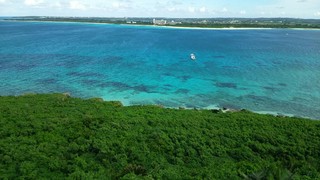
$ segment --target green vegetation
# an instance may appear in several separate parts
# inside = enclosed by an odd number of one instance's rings
[[[172,26],[181,27],[190,27],[209,28],[300,28],[315,29],[320,28],[320,25],[312,24],[289,24],[283,23],[279,24],[271,23],[242,23],[232,24],[228,23],[218,24],[206,24],[188,23],[180,23],[182,24],[177,24]]]
[[[158,106],[136,106],[124,107],[118,102],[105,102],[100,99],[88,99],[70,98],[67,94],[31,95],[0,97],[0,179],[61,179],[66,177],[70,179],[315,179],[320,178],[320,121],[314,121],[300,118],[278,117],[270,115],[261,115],[245,111],[224,113],[217,110],[199,110],[169,109]]]
[[[316,19],[306,19],[284,18],[167,18],[159,19],[157,20],[163,20],[167,22],[161,26],[186,27],[213,28],[299,28],[316,29],[320,29],[320,20]],[[5,20],[28,21],[38,21],[61,22],[75,22],[98,23],[123,24],[146,25],[153,25],[153,18],[113,18],[91,17],[51,17],[28,16],[24,17],[14,17],[8,18]]]

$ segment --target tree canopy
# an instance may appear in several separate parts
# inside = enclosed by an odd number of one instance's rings
[[[64,178],[75,179],[281,179],[313,179],[320,178],[320,121],[305,119],[256,114],[245,110],[225,113],[217,110],[205,110],[171,109],[158,106],[122,106],[120,102],[105,102],[98,98],[92,99],[83,99],[70,97],[65,94],[42,94],[34,95],[30,94],[16,97],[12,96],[0,97],[0,179],[60,179]]]

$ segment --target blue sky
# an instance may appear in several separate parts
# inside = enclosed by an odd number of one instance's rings
[[[23,16],[28,15],[51,16],[90,16],[113,17],[194,17],[198,18],[205,17],[285,17],[308,18],[320,19],[320,0],[234,0],[198,0],[196,1],[186,0],[104,0],[0,0],[0,16]]]

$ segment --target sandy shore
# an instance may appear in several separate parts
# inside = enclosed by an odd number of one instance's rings
[[[182,29],[188,29],[203,30],[266,30],[275,29],[273,28],[244,28],[246,27],[240,28],[226,27],[222,28],[218,28],[202,27],[187,27],[171,26],[162,26],[166,28]],[[161,27],[160,25],[159,27]]]
[[[195,30],[266,30],[275,29],[273,28],[245,28],[247,27],[240,28],[236,28],[230,27],[232,28],[226,27],[222,28],[200,27],[189,27],[171,26],[166,26],[148,25],[130,24],[114,24],[116,25],[127,26],[144,27],[153,27],[157,28],[174,29],[178,29]],[[99,24],[105,24],[103,23],[96,23]]]

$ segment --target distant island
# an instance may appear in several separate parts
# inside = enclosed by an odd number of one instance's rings
[[[26,16],[24,17],[14,17],[6,18],[3,20],[26,21],[37,21],[60,22],[73,22],[96,23],[123,24],[134,25],[154,25],[158,26],[181,27],[187,27],[210,28],[301,28],[316,29],[320,29],[320,19],[306,19],[284,18],[131,18],[127,17],[123,18],[113,18],[91,17],[61,17],[39,16]]]

